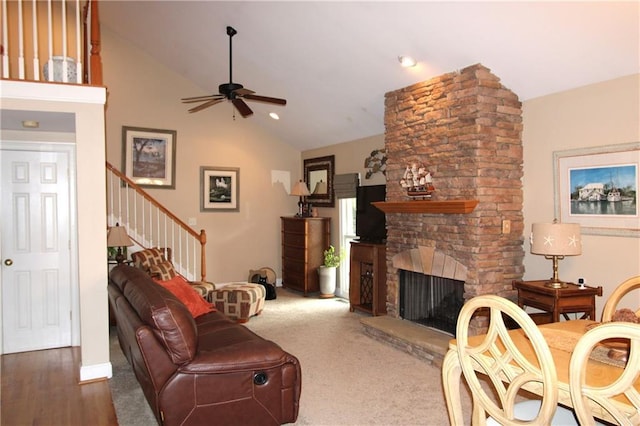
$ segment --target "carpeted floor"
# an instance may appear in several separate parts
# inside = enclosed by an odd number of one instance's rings
[[[424,425],[433,426],[449,424],[443,395],[440,369],[364,335],[361,330],[360,319],[364,314],[349,312],[349,303],[341,299],[320,299],[303,296],[278,287],[278,299],[268,301],[262,314],[251,319],[246,326],[260,335],[279,344],[282,348],[298,357],[302,367],[302,386],[301,405],[297,425]],[[119,347],[116,338],[112,338],[111,350],[114,375],[110,384],[120,426],[153,425],[155,420]],[[464,394],[463,405],[468,419],[471,410],[468,396]]]
[[[109,381],[112,398],[116,412],[117,419],[120,426],[149,426],[158,425],[153,413],[147,402],[134,374],[120,347],[114,326],[110,331],[110,353],[113,375]]]

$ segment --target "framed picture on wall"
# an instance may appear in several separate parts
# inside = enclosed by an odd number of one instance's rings
[[[637,193],[639,185],[640,143],[630,143],[617,145],[554,152],[554,166],[555,208],[556,218],[565,223],[579,223],[584,234],[640,237],[640,214],[637,202]]]
[[[201,175],[200,183],[201,193],[201,211],[239,211],[239,168],[215,167],[202,166],[200,169]]]
[[[141,187],[175,189],[175,164],[177,131],[122,126],[123,151],[122,155],[123,163],[122,170],[128,178]]]

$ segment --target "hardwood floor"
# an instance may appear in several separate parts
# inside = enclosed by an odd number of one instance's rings
[[[26,425],[75,425],[118,426],[108,381],[104,380],[79,385],[80,347],[69,347],[64,348],[2,355],[0,367],[1,386],[0,403],[0,424],[9,426]]]

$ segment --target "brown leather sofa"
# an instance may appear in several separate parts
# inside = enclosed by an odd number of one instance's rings
[[[126,265],[119,265],[111,270],[108,288],[110,305],[116,318],[119,343],[133,370],[160,425],[271,425],[295,422],[298,415],[301,386],[301,368],[297,358],[281,349],[278,345],[257,335],[242,325],[232,321],[219,312],[211,312],[194,319],[185,306],[170,292],[156,283],[142,270]]]

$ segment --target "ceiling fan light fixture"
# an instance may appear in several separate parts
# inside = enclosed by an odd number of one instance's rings
[[[401,66],[406,68],[410,67],[414,67],[417,63],[417,62],[414,58],[410,56],[403,55],[398,57],[398,61],[400,62]]]
[[[278,119],[280,118],[278,114],[274,112],[270,112],[269,115],[272,119],[276,120],[280,120]]]

